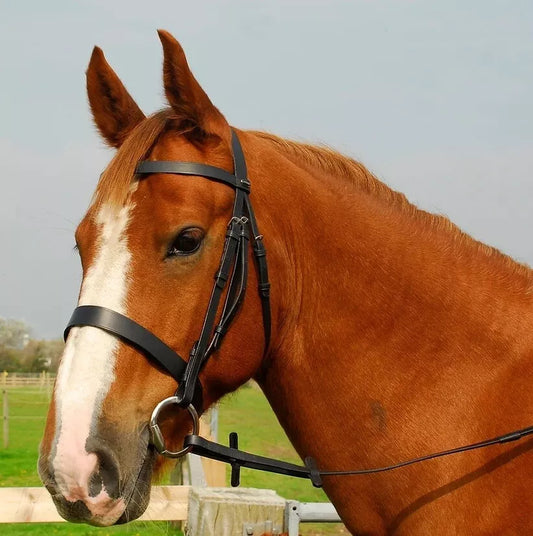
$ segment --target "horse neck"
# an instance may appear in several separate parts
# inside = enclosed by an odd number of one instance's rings
[[[422,394],[438,380],[442,385],[431,394],[435,414],[447,407],[451,398],[468,408],[471,400],[483,395],[483,387],[503,365],[508,367],[533,350],[533,273],[495,251],[472,240],[445,219],[419,211],[379,183],[374,190],[368,188],[368,178],[337,177],[285,153],[273,142],[255,137],[249,165],[254,184],[258,216],[269,248],[274,309],[274,334],[270,361],[259,382],[299,454],[320,457],[320,438],[338,437],[340,429],[356,450],[359,445],[363,463],[372,461],[365,458],[367,440],[400,432],[406,415],[418,411],[422,398],[410,392],[415,388]],[[354,419],[346,430],[345,418]],[[339,446],[338,461],[342,464],[342,450]]]

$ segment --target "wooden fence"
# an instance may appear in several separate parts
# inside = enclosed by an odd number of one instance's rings
[[[26,488],[0,488],[0,523],[25,523],[48,522],[64,522],[64,519],[59,516],[48,491],[43,487],[30,487]],[[150,504],[145,513],[140,519],[153,521],[180,520],[187,520],[188,506],[189,486],[153,486]]]
[[[6,389],[2,389],[2,404],[3,412],[2,416],[3,424],[3,444],[4,448],[7,448],[9,444],[9,409],[8,394]]]
[[[226,483],[226,465],[211,459],[201,459],[197,456],[189,455],[184,463],[179,463],[170,480],[181,485],[161,486],[152,486],[151,501],[145,513],[140,519],[147,521],[187,521],[189,498],[190,484],[198,486],[224,487]],[[43,487],[0,487],[0,523],[64,522],[63,518],[59,516],[48,491]],[[206,437],[214,439],[212,431],[216,432],[218,413],[215,408],[200,419],[200,433]],[[8,391],[3,388],[4,442],[8,436]]]
[[[241,536],[242,534],[275,536],[282,533],[286,501],[270,490],[236,489],[208,486],[225,477],[225,465],[221,465],[223,472],[217,466],[207,465],[209,472],[205,471],[204,460],[189,454],[181,465],[184,485],[174,486],[152,486],[150,503],[146,511],[139,519],[143,521],[161,521],[186,522],[188,536]],[[45,488],[34,487],[30,488],[0,488],[0,523],[25,523],[64,522],[57,512],[49,493]]]
[[[163,521],[186,522],[188,536],[236,536],[249,535],[276,536],[283,532],[289,536],[298,536],[300,522],[339,522],[340,518],[330,503],[300,503],[296,501],[287,501],[271,490],[225,488],[226,476],[226,464],[193,455],[187,455],[184,463],[180,463],[171,480],[178,485],[152,487],[150,504],[140,520],[145,521]],[[28,523],[63,522],[56,509],[48,491],[41,487],[0,488],[0,523]],[[0,380],[3,392],[4,442],[8,437],[9,410],[8,405],[8,387],[51,385],[54,380],[48,376],[21,376],[11,379],[9,386],[5,375]],[[204,416],[200,423],[200,434],[216,440],[218,415],[216,410]]]
[[[5,371],[0,373],[0,387],[3,388],[30,387],[38,387],[44,390],[52,388],[55,380],[56,375],[44,371],[40,373],[27,373],[13,372],[9,373]]]
[[[150,504],[145,512],[138,520],[143,521],[180,521],[186,523],[188,536],[235,536],[248,535],[275,536],[283,533],[289,536],[298,536],[300,522],[341,522],[340,518],[331,503],[300,503],[296,501],[287,501],[271,490],[195,487],[188,485],[152,487]],[[31,488],[0,488],[0,523],[37,523],[64,522],[57,512],[50,495],[45,488],[35,487]]]

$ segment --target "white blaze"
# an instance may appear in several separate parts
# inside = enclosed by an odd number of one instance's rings
[[[96,466],[96,455],[87,453],[85,447],[93,423],[99,416],[103,402],[115,377],[114,371],[118,342],[117,338],[96,327],[85,326],[71,330],[66,344],[58,374],[55,391],[56,409],[56,444],[53,468],[61,492],[75,500],[87,492],[89,479]],[[99,233],[95,258],[83,281],[78,305],[99,305],[125,314],[130,260],[126,231],[129,221],[131,205],[118,209],[103,204],[96,218]]]

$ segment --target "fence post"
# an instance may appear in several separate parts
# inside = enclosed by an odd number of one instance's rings
[[[280,535],[283,529],[285,505],[286,501],[271,490],[266,490],[239,488],[224,488],[192,487],[189,496],[189,507],[187,529],[188,536],[240,536],[244,534],[257,536],[266,534],[271,535]]]
[[[52,397],[53,390],[54,384],[54,380],[52,376],[51,376],[49,372],[47,372],[47,385],[46,389],[48,401],[50,402]]]
[[[2,374],[2,382],[5,387],[7,383],[7,380],[8,372],[4,370]]]
[[[7,448],[9,443],[9,415],[8,396],[8,392],[5,388],[2,392],[3,394],[3,440],[4,448]]]

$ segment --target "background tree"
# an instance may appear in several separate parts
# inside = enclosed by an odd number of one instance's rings
[[[63,350],[64,344],[62,340],[34,340],[30,340],[21,353],[20,362],[21,371],[30,372],[39,372],[43,371],[56,372],[59,360]]]
[[[20,359],[20,353],[18,350],[7,348],[2,348],[0,351],[0,372],[6,371],[9,372],[15,372],[21,370]]]
[[[24,322],[17,320],[0,318],[0,371],[6,371],[10,372],[17,371],[21,369],[20,359],[22,350],[28,344],[30,329]]]
[[[15,372],[40,372],[44,371],[57,372],[59,360],[63,350],[64,344],[62,340],[40,340],[30,339],[30,327],[23,322],[18,320],[0,318],[0,371]]]
[[[30,329],[28,325],[22,321],[18,320],[0,318],[0,349],[23,349],[28,342],[30,337]]]

